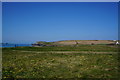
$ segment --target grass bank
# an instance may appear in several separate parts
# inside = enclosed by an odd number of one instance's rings
[[[117,48],[116,46],[112,46],[98,45],[81,45],[83,46],[75,47],[66,46],[64,47],[27,47],[9,48],[3,48],[3,69],[3,78],[117,78],[118,76],[118,59]],[[92,54],[93,51],[93,53],[95,52],[102,52],[101,53],[101,54]],[[54,53],[50,51],[59,51],[59,53]],[[61,51],[69,51],[68,53],[64,53]],[[116,54],[113,54],[109,52],[116,52]],[[80,51],[77,53],[71,51],[73,51]],[[102,53],[103,51],[104,52],[109,53],[107,54]],[[86,55],[85,53],[81,51],[86,51]],[[39,52],[43,52],[44,50],[44,54]],[[91,52],[89,52],[90,50]]]

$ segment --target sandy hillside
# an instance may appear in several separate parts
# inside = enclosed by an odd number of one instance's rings
[[[112,40],[66,40],[64,41],[58,41],[55,43],[60,44],[67,45],[80,44],[114,44],[116,42]]]

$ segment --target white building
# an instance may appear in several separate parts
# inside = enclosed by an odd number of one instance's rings
[[[116,45],[119,45],[119,42],[117,40]]]

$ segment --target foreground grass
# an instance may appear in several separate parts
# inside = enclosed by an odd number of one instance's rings
[[[80,50],[78,49],[85,51],[85,49],[88,50],[93,51],[90,47],[86,46],[86,49],[84,45],[82,50],[82,47],[70,48],[72,47],[51,47],[33,48],[26,47],[20,48],[4,48],[3,51],[3,78],[117,78],[118,76],[118,68],[117,53],[115,54],[109,54],[110,51],[113,51],[117,49],[114,47],[108,47],[107,45],[105,49],[105,45],[103,48],[99,46],[95,47],[94,48],[94,52],[98,52],[101,48],[101,52],[108,52],[108,54],[93,54],[88,52],[87,54],[81,53],[83,52],[77,53],[55,53],[49,52],[50,50],[55,51],[71,51],[72,48],[72,51]],[[44,51],[44,53],[36,53],[36,51],[41,52],[39,51]],[[24,51],[26,50],[26,52],[22,52],[20,52],[24,50]],[[27,52],[27,51],[33,51],[31,52]]]

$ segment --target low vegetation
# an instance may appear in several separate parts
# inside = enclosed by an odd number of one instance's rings
[[[117,46],[95,45],[82,45],[80,46],[71,46],[53,47],[26,47],[8,48],[3,48],[3,65],[2,63],[3,69],[2,67],[3,73],[3,79],[8,78],[118,78],[118,56],[117,52],[118,50]]]

